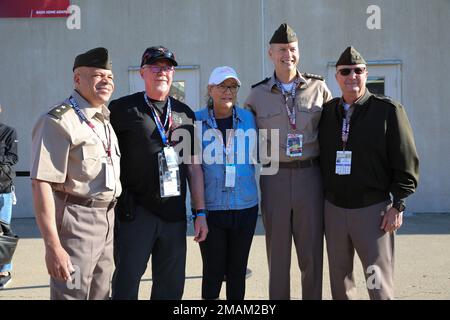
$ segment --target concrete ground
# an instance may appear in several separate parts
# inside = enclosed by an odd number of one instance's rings
[[[395,285],[396,299],[450,299],[450,214],[418,214],[405,217],[404,224],[396,238],[396,262]],[[13,262],[13,281],[8,287],[0,291],[0,299],[26,300],[39,299],[49,299],[49,277],[46,270],[44,259],[44,246],[34,219],[15,219],[12,224],[15,231],[21,238]],[[252,246],[248,266],[251,271],[247,281],[246,299],[268,299],[268,270],[265,250],[264,231],[260,220],[258,225]],[[185,293],[183,299],[200,299],[202,265],[200,253],[198,245],[192,239],[192,224],[189,228]],[[291,284],[291,294],[293,299],[301,299],[300,274],[297,265],[295,252],[293,250],[292,259]],[[362,267],[358,259],[355,259],[355,275],[360,299],[369,299],[365,287]],[[139,298],[146,299],[150,297],[151,279],[150,265],[141,282]],[[331,299],[327,264],[325,254],[323,299]],[[225,299],[223,286],[220,298]]]

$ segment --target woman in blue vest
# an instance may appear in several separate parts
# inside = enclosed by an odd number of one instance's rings
[[[237,106],[236,103],[238,90],[241,84],[234,69],[226,66],[214,68],[210,76],[208,84],[208,100],[207,107],[196,113],[196,120],[201,121],[202,129],[202,168],[204,173],[205,193],[205,200],[209,230],[207,239],[200,243],[203,265],[202,299],[219,299],[222,282],[226,278],[226,297],[230,300],[243,300],[245,295],[245,280],[249,253],[256,225],[258,210],[258,192],[255,175],[255,169],[257,146],[257,132],[255,120],[252,113]]]

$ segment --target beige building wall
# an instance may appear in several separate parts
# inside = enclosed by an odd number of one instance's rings
[[[199,67],[200,75],[199,95],[203,97],[211,68],[220,65],[231,65],[237,70],[243,84],[238,99],[243,102],[252,84],[271,74],[272,66],[267,57],[268,40],[280,23],[287,22],[296,30],[300,40],[301,70],[326,75],[328,63],[336,60],[345,47],[351,44],[357,47],[368,61],[401,60],[402,102],[406,108],[414,131],[421,162],[421,180],[417,193],[409,199],[408,210],[414,212],[450,212],[449,146],[450,134],[450,110],[447,106],[450,99],[450,65],[447,58],[450,47],[450,2],[446,0],[421,1],[417,0],[386,0],[382,1],[334,0],[168,0],[162,1],[72,0],[81,10],[81,30],[68,30],[65,18],[0,19],[0,101],[4,108],[0,120],[18,129],[20,142],[18,171],[27,172],[30,166],[31,131],[36,118],[53,104],[68,96],[72,88],[72,66],[75,55],[97,46],[106,46],[112,55],[116,89],[113,99],[129,93],[129,68],[139,66],[141,54],[147,46],[161,44],[173,50],[180,65]],[[15,216],[33,216],[29,177],[17,177],[18,205],[13,212]],[[365,12],[372,3],[380,7],[381,30],[368,30],[366,23],[370,15]]]

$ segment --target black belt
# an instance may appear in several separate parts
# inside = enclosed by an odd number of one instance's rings
[[[356,194],[355,192],[351,193],[351,198],[346,196],[333,193],[327,191],[325,194],[325,198],[334,205],[338,207],[349,209],[355,209],[367,207],[381,202],[390,200],[389,193],[379,191],[360,193]]]
[[[313,159],[304,160],[300,160],[289,162],[282,162],[278,163],[278,168],[288,169],[307,168],[319,165],[319,158],[315,158]],[[268,168],[266,167],[271,167],[271,163],[267,163],[269,164],[264,164],[263,167]]]
[[[55,191],[54,194],[61,200],[67,203],[68,203],[94,208],[108,208],[110,209],[114,207],[117,201],[116,199],[115,199],[111,201],[102,201],[94,199],[89,198],[85,198],[72,195],[58,191]]]

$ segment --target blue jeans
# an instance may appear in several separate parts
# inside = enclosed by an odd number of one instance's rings
[[[0,194],[0,220],[1,220],[9,224],[11,223],[12,209],[12,193],[4,193]],[[11,271],[12,269],[12,263],[4,265],[0,265],[0,272],[4,272]]]

